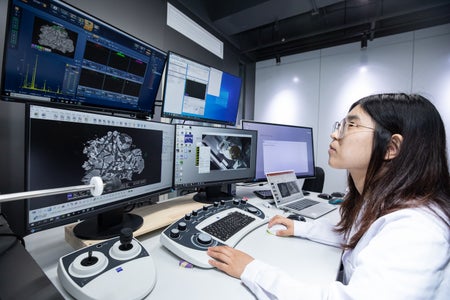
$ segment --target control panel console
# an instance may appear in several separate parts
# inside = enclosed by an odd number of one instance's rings
[[[160,238],[161,244],[173,253],[187,262],[199,267],[206,268],[213,268],[207,261],[211,258],[205,253],[209,246],[227,245],[233,247],[245,236],[253,230],[269,221],[269,219],[262,210],[244,200],[233,199],[228,201],[222,200],[193,211],[169,226],[161,233]]]

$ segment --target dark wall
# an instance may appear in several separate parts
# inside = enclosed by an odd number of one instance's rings
[[[239,56],[236,51],[228,43],[224,47],[224,58],[223,60],[181,34],[170,27],[166,25],[167,1],[163,0],[130,0],[126,1],[120,0],[65,0],[70,4],[79,8],[151,44],[165,51],[171,50],[235,75],[239,75]],[[182,7],[175,1],[169,1],[172,5],[176,7],[195,21],[209,31],[208,28],[186,12],[184,12]]]

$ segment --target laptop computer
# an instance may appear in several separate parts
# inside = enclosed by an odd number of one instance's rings
[[[327,203],[305,198],[295,173],[294,170],[285,170],[287,171],[267,172],[266,176],[270,189],[271,189],[276,207],[280,209],[285,210],[310,218],[315,219],[324,215],[337,208],[336,207]]]

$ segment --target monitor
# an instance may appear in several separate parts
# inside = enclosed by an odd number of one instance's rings
[[[142,224],[142,217],[125,212],[136,203],[149,202],[151,196],[171,191],[173,182],[174,125],[80,111],[33,105],[29,105],[27,111],[25,154],[25,190],[33,191],[88,184],[93,176],[100,176],[106,184],[103,194],[95,197],[88,191],[55,195],[4,203],[1,210],[6,216],[10,225],[17,234],[22,235],[82,220],[74,229],[75,236],[85,239],[103,239],[118,235],[122,227],[129,227],[135,230]]]
[[[256,173],[254,181],[266,181],[265,173],[286,170],[294,170],[296,174],[297,178],[306,178],[315,176],[315,166],[313,140],[313,129],[310,127],[294,126],[288,125],[242,120],[242,128],[249,130],[256,130],[258,134],[256,169]]]
[[[154,111],[154,104],[160,83],[167,54],[153,46],[82,11],[59,0],[26,1],[20,0],[10,0],[4,47],[4,57],[2,71],[1,96],[3,100],[69,106],[82,106],[102,110],[123,112],[141,117],[151,116]]]
[[[228,184],[250,180],[255,176],[256,149],[257,137],[256,131],[233,128],[198,126],[181,124],[177,124],[175,131],[176,140],[175,143],[175,167],[174,188],[186,188],[199,187],[203,189],[193,199],[202,202],[210,202],[219,199],[225,199],[233,196]],[[226,184],[225,189],[222,184]]]
[[[167,61],[166,72],[166,76],[164,82],[163,105],[161,114],[163,117],[207,122],[229,125],[235,125],[238,111],[241,87],[241,78],[195,61],[173,52],[169,52]]]

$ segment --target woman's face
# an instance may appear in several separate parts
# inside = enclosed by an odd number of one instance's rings
[[[343,134],[342,138],[339,138],[339,134],[337,130],[331,134],[332,142],[330,143],[329,154],[329,160],[328,162],[331,167],[339,169],[346,169],[353,175],[363,176],[364,179],[368,167],[372,152],[375,123],[371,117],[362,109],[360,105],[356,105],[346,116],[346,124],[343,129]]]

